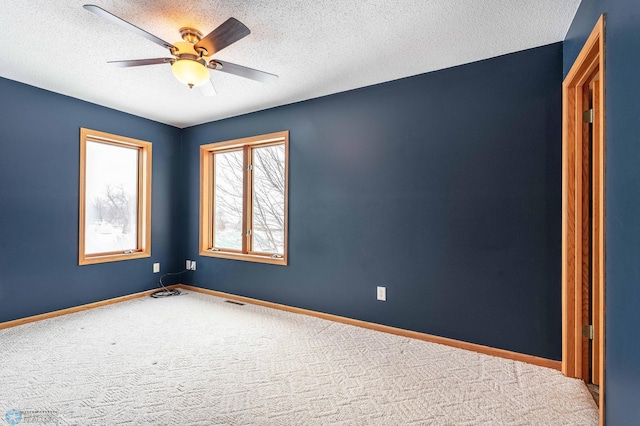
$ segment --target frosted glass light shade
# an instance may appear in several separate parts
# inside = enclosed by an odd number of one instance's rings
[[[172,71],[174,75],[180,82],[189,86],[190,87],[199,86],[207,82],[210,76],[209,71],[205,66],[198,62],[188,59],[181,59],[174,62],[172,66]]]

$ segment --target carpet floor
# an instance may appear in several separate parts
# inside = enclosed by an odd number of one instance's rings
[[[0,418],[10,424],[109,425],[445,425],[598,425],[598,410],[583,381],[567,378],[555,370],[498,358],[431,343],[253,305],[239,306],[209,295],[187,292],[181,296],[162,299],[142,298],[25,325],[0,331]]]

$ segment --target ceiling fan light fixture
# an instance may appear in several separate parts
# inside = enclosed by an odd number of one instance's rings
[[[172,65],[172,71],[177,80],[184,84],[188,85],[191,88],[205,84],[209,79],[210,76],[209,71],[203,64],[195,60],[189,59],[177,59]]]
[[[177,80],[191,88],[195,86],[201,86],[206,97],[216,93],[211,83],[209,70],[217,70],[226,73],[266,83],[272,83],[278,80],[279,76],[254,69],[231,63],[210,59],[216,53],[249,35],[251,31],[242,23],[233,17],[229,18],[204,37],[200,31],[191,27],[184,27],[179,30],[183,40],[172,44],[130,23],[98,6],[89,4],[82,6],[87,10],[135,33],[164,48],[168,49],[172,57],[141,59],[121,61],[108,61],[116,66],[125,67],[131,67],[171,63],[172,71]]]

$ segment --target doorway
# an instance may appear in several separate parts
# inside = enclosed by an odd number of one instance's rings
[[[602,424],[604,416],[604,299],[605,294],[604,255],[605,230],[604,201],[604,159],[605,153],[604,128],[605,124],[604,97],[604,14],[599,20],[563,83],[563,170],[562,243],[563,349],[562,370],[565,375],[582,379],[597,396]]]

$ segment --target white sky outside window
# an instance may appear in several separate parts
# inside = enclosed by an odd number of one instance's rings
[[[214,215],[214,247],[223,248],[235,250],[242,250],[242,222],[243,200],[243,150],[215,154],[214,159],[215,186]]]
[[[137,212],[138,190],[138,160],[139,150],[110,144],[87,141],[86,146],[86,203],[85,210],[86,214],[85,249],[85,254],[91,254],[124,251],[137,249]]]
[[[284,254],[284,226],[285,188],[284,169],[285,153],[284,144],[253,149],[253,196],[252,239],[252,250],[256,252],[280,254]]]

